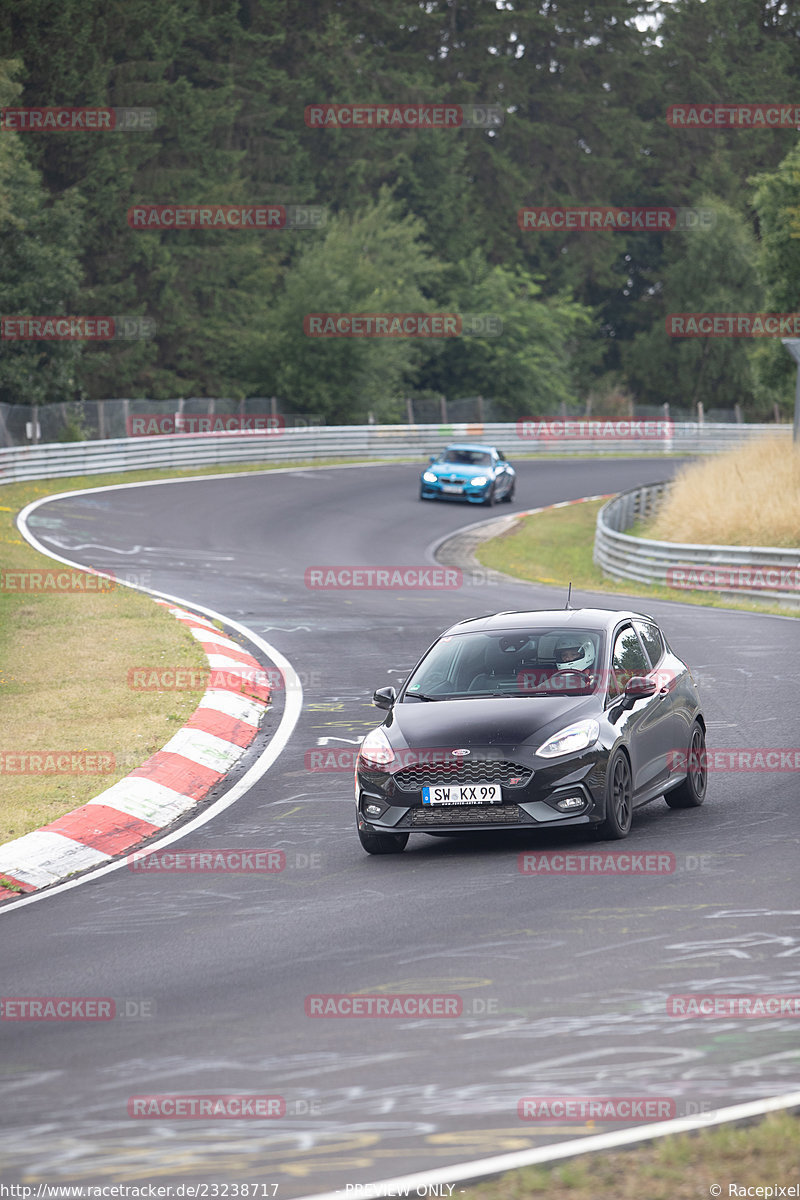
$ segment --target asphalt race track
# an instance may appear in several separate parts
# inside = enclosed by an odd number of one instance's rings
[[[304,682],[304,711],[286,750],[254,789],[174,848],[280,848],[288,857],[281,874],[136,873],[125,869],[16,909],[9,904],[1,922],[4,996],[108,996],[151,1014],[100,1022],[3,1022],[0,1175],[5,1182],[93,1184],[268,1183],[281,1200],[597,1132],[611,1126],[521,1121],[516,1107],[523,1096],[646,1096],[672,1100],[677,1117],[788,1091],[800,1067],[796,1019],[678,1019],[665,1014],[670,993],[800,993],[797,775],[786,771],[713,773],[707,803],[697,811],[671,811],[661,799],[639,812],[626,843],[600,843],[601,848],[674,853],[675,873],[656,876],[525,876],[518,871],[519,851],[597,849],[567,829],[532,838],[412,838],[404,854],[380,859],[363,853],[354,828],[352,770],[312,772],[306,754],[323,747],[350,749],[382,716],[369,702],[374,687],[399,683],[441,627],[464,617],[504,609],[563,606],[564,590],[474,579],[455,591],[313,591],[303,581],[309,566],[430,565],[428,547],[449,530],[510,511],[418,502],[416,465],[393,465],[226,477],[112,491],[45,504],[31,518],[31,531],[54,552],[100,569],[143,576],[150,587],[217,610],[247,625],[288,657]],[[657,602],[647,606],[698,679],[713,748],[798,747],[799,626],[791,620]],[[675,461],[598,460],[521,463],[515,510],[616,490],[669,476]],[[457,1018],[315,1019],[304,1014],[308,995],[405,992],[459,994],[465,1014]],[[288,1111],[280,1120],[131,1119],[128,1097],[151,1094],[282,1095]],[[264,734],[242,762],[245,770],[276,726],[282,698],[278,693]],[[626,599],[576,593],[572,603],[624,608]]]

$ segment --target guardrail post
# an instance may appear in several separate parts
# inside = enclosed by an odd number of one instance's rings
[[[781,339],[784,346],[797,364],[795,395],[795,403],[793,429],[793,441],[796,443],[800,442],[800,339]]]

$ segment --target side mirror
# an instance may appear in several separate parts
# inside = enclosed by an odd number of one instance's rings
[[[394,687],[384,687],[376,690],[373,695],[373,704],[378,708],[387,710],[391,710],[395,703],[397,698],[397,694]]]
[[[429,457],[429,461],[430,463],[434,463],[437,461],[438,457],[437,455],[430,455]]]
[[[656,680],[651,678],[640,676],[633,676],[627,682],[624,689],[625,695],[633,699],[652,696],[658,689],[658,684]]]

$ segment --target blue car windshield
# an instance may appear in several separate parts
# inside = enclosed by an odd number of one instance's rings
[[[473,697],[553,697],[567,695],[587,695],[597,691],[602,682],[603,634],[596,631],[554,626],[542,629],[464,633],[446,636],[434,645],[410,678],[403,699],[433,700],[466,699]]]
[[[478,451],[464,450],[456,450],[448,449],[439,461],[445,464],[450,464],[489,467],[492,465],[492,457],[490,453]]]

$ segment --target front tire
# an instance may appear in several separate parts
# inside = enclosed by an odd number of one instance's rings
[[[669,807],[679,809],[699,807],[704,801],[707,788],[707,766],[705,760],[705,735],[701,725],[695,720],[690,738],[687,762],[687,775],[677,787],[665,794],[665,800]]]
[[[367,853],[377,855],[399,853],[403,851],[408,841],[409,833],[394,834],[370,833],[358,829],[358,835],[362,846]]]
[[[626,755],[621,751],[617,751],[608,764],[606,780],[606,814],[605,819],[598,829],[598,837],[609,840],[621,840],[628,836],[631,827],[633,807],[632,802],[632,778],[630,765]]]
[[[511,503],[513,501],[515,492],[515,480],[506,494],[503,498],[503,502],[507,503]]]
[[[491,485],[483,502],[486,506],[490,507],[494,505],[495,501],[495,485],[494,481]]]

